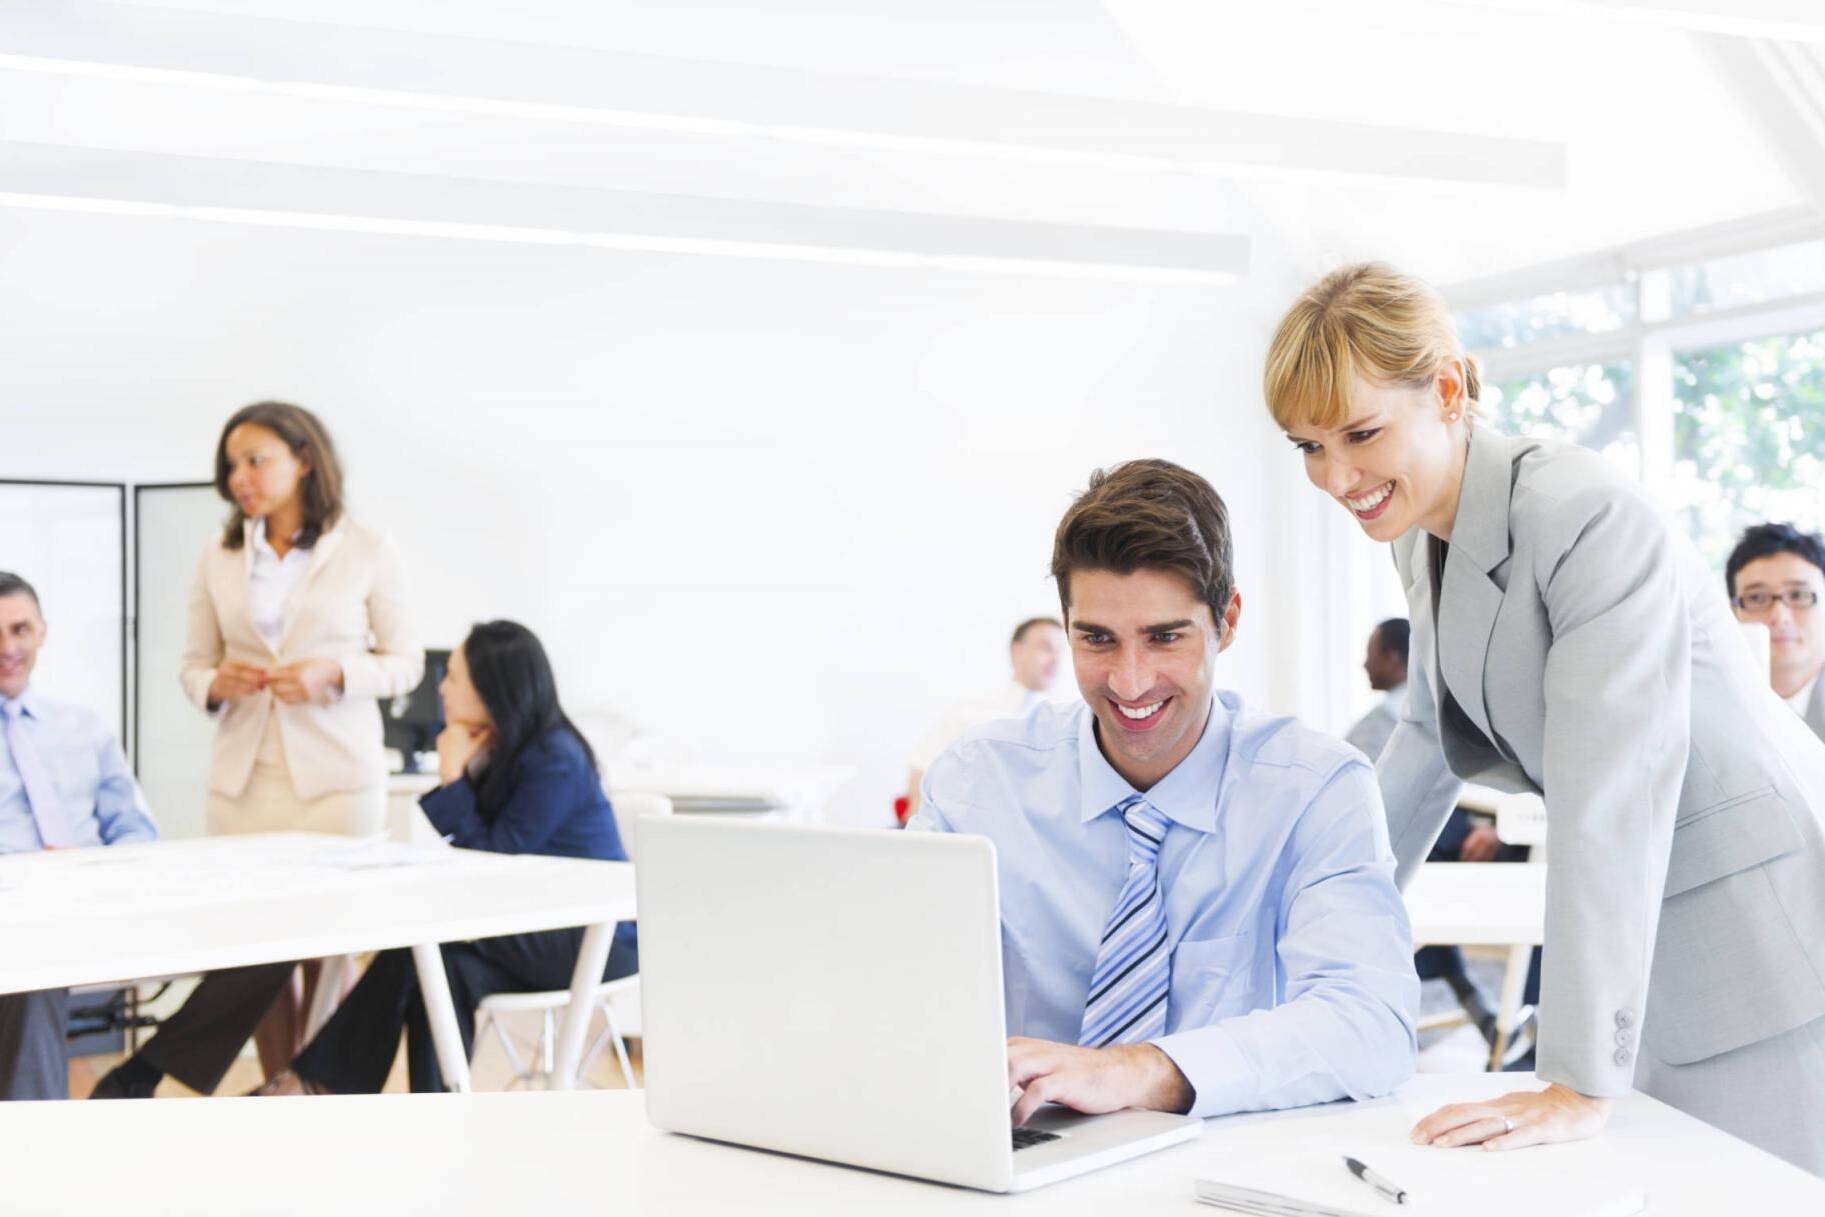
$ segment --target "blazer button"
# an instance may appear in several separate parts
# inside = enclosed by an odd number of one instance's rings
[[[1629,1051],[1625,1048],[1619,1047],[1615,1053],[1613,1059],[1615,1064],[1619,1066],[1623,1066],[1628,1064],[1631,1058]]]
[[[1627,1048],[1631,1040],[1631,1032],[1626,1029],[1619,1029],[1615,1034],[1615,1043],[1622,1048]]]
[[[1626,1029],[1634,1025],[1634,1017],[1630,1011],[1626,1010],[1618,1010],[1615,1015],[1615,1022],[1617,1027]]]

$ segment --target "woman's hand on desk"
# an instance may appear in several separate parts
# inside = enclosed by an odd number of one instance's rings
[[[267,685],[279,701],[289,705],[323,702],[327,700],[330,689],[341,689],[344,679],[341,665],[332,659],[306,659],[274,670],[267,675]]]
[[[1448,1105],[1421,1120],[1411,1132],[1414,1143],[1445,1147],[1479,1144],[1486,1150],[1496,1151],[1588,1138],[1604,1128],[1613,1101],[1586,1096],[1556,1083],[1544,1090],[1510,1093],[1487,1102]]]
[[[234,660],[225,660],[217,669],[216,674],[208,690],[207,699],[212,709],[225,702],[255,694],[266,686],[267,674],[265,670],[254,665]]]
[[[446,725],[437,738],[436,744],[441,785],[449,785],[463,776],[469,764],[491,740],[492,732],[489,726],[453,721]]]

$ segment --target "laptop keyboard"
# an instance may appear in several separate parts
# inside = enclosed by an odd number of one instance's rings
[[[1012,1128],[1012,1149],[1016,1151],[1061,1139],[1060,1134],[1027,1127]]]

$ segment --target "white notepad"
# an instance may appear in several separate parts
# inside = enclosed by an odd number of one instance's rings
[[[1228,1211],[1284,1217],[1590,1217],[1628,1217],[1647,1209],[1646,1186],[1601,1139],[1497,1153],[1474,1148],[1441,1149],[1411,1144],[1408,1131],[1424,1113],[1395,1104],[1376,1104],[1208,1132],[1203,1143],[1212,1151],[1196,1182],[1198,1199]],[[1344,1156],[1354,1157],[1408,1193],[1406,1204],[1389,1202],[1346,1170]]]

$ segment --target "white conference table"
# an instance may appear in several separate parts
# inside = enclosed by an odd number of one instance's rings
[[[68,987],[299,959],[330,958],[396,947],[412,948],[444,1079],[452,1090],[468,1090],[469,1076],[439,948],[441,943],[572,926],[587,926],[559,1039],[555,1075],[562,1085],[574,1078],[615,923],[636,915],[631,864],[482,852],[283,832],[0,856],[0,993]],[[333,977],[325,976],[320,991],[334,993]]]
[[[1419,1075],[1387,1101],[1211,1120],[1200,1140],[1018,1196],[997,1196],[662,1133],[647,1124],[641,1092],[591,1091],[96,1103],[0,1103],[0,1144],[31,1147],[8,1165],[5,1181],[7,1211],[44,1215],[124,1212],[210,1217],[322,1217],[324,1190],[289,1185],[301,1168],[332,1170],[336,1194],[360,1212],[467,1214],[554,1213],[689,1217],[723,1213],[766,1217],[879,1217],[952,1211],[1054,1217],[1215,1213],[1193,1199],[1193,1176],[1223,1156],[1226,1132],[1278,1120],[1296,1137],[1302,1120],[1341,1118],[1362,1129],[1363,1156],[1433,1107],[1536,1084],[1528,1075]],[[1596,1141],[1519,1151],[1543,1173],[1570,1169],[1617,1191],[1646,1190],[1656,1217],[1732,1217],[1741,1213],[1825,1213],[1825,1182],[1643,1095],[1618,1099],[1610,1125]],[[857,1096],[853,1109],[832,1113],[832,1119],[867,1119],[869,1107],[892,1096]]]
[[[1547,866],[1543,864],[1517,863],[1462,863],[1426,862],[1419,867],[1403,895],[1411,924],[1415,945],[1540,945],[1543,941]]]

